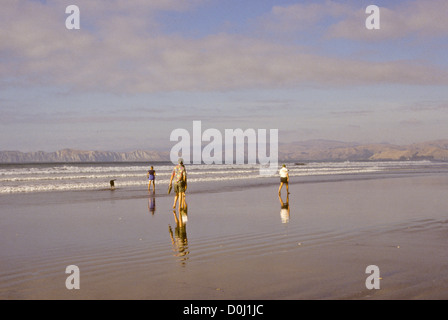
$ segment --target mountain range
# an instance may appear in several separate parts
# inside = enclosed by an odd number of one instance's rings
[[[378,160],[376,161],[391,160],[421,160],[426,159],[431,160],[448,161],[448,140],[438,140],[412,144],[408,145],[396,145],[384,143],[374,144],[361,144],[324,140],[313,140],[309,141],[292,143],[279,146],[279,159],[284,161],[309,160],[357,161]]]
[[[279,161],[322,161],[327,160],[334,161],[401,160],[421,160],[425,159],[443,161],[448,161],[448,140],[438,140],[412,144],[408,145],[396,145],[384,143],[374,144],[361,144],[327,140],[310,140],[279,145]],[[53,152],[46,152],[42,151],[32,152],[8,151],[0,151],[0,163],[25,163],[48,162],[130,162],[169,161],[169,151],[143,151],[141,150],[129,152],[95,151],[86,151],[70,149],[66,149]]]
[[[42,151],[32,152],[8,151],[0,151],[0,163],[34,163],[39,162],[43,163],[60,162],[129,162],[152,161],[169,161],[169,152],[151,151],[116,152],[106,151],[86,151],[70,149],[64,149],[54,152],[46,152]]]

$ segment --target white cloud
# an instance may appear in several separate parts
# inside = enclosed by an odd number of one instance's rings
[[[290,33],[301,36],[300,32],[309,32],[314,35],[327,37],[369,41],[374,40],[395,39],[408,36],[427,37],[448,37],[448,20],[446,16],[448,9],[448,2],[444,0],[422,0],[391,2],[386,6],[380,7],[380,13],[381,29],[372,31],[365,28],[365,20],[370,15],[365,13],[366,5],[358,1],[347,3],[341,3],[328,0],[324,2],[301,3],[285,6],[275,6],[270,13],[258,19],[258,27],[268,33],[272,33],[279,36]]]
[[[166,1],[95,1],[79,0],[78,4],[81,10],[81,30],[66,30],[64,22],[65,16],[64,3],[49,0],[47,5],[25,1],[21,1],[5,6],[0,14],[0,49],[1,59],[6,62],[0,67],[0,78],[4,81],[13,79],[17,82],[28,85],[63,85],[79,90],[91,90],[121,93],[173,91],[211,91],[261,88],[294,87],[302,84],[331,86],[385,83],[424,84],[448,84],[448,71],[425,65],[414,65],[403,62],[371,62],[330,57],[308,53],[296,46],[275,43],[268,40],[257,39],[242,35],[215,34],[199,39],[188,39],[177,36],[162,34],[157,28],[158,22],[155,15],[159,10],[186,10],[185,1],[176,0]],[[329,14],[346,16],[351,8],[328,1],[328,8],[323,5],[295,6],[295,11],[277,7],[272,10],[285,29],[295,19],[306,16],[310,25]],[[334,28],[335,35],[343,36],[343,32]]]
[[[379,7],[380,11],[380,19],[381,25],[380,30],[367,30],[366,28],[360,27],[368,16],[363,10],[355,10],[343,20],[331,26],[327,33],[329,37],[344,38],[356,40],[375,40],[396,39],[410,36],[420,38],[448,37],[448,19],[445,18],[448,11],[448,2],[444,0],[419,0],[402,3],[395,7]]]
[[[318,27],[318,23],[329,17],[340,19],[352,13],[353,9],[349,5],[345,4],[337,3],[333,1],[326,1],[323,3],[314,3],[302,4],[300,3],[287,6],[274,6],[269,14],[263,16],[258,19],[258,26],[269,33],[271,32],[277,34],[308,30]]]

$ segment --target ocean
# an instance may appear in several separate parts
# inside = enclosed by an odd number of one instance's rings
[[[0,194],[8,194],[83,190],[92,191],[108,190],[110,188],[109,181],[115,179],[115,186],[117,190],[126,191],[144,190],[148,183],[146,175],[150,165],[146,163],[138,162],[134,163],[52,163],[20,164],[0,164]],[[312,181],[323,178],[340,179],[347,175],[398,174],[425,172],[435,172],[447,170],[448,163],[425,161],[407,161],[323,162],[287,163],[292,182],[297,181]],[[186,165],[189,185],[198,185],[214,182],[221,185],[229,183],[233,186],[243,187],[247,184],[269,184],[277,181],[277,175],[270,176],[260,175],[259,166],[246,164],[238,165]],[[170,162],[159,162],[150,164],[156,168],[156,185],[168,185],[173,166]]]

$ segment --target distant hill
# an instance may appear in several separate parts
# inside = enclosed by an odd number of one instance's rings
[[[292,143],[279,146],[279,158],[284,161],[329,160],[337,161],[344,160],[354,161],[359,160],[421,160],[426,159],[433,160],[448,161],[448,140],[439,140],[413,144],[404,146],[388,144],[360,144],[323,140],[311,141]]]
[[[149,151],[118,152],[98,151],[85,151],[69,149],[66,149],[54,152],[45,152],[41,151],[35,152],[29,152],[25,153],[17,151],[0,151],[0,163],[24,163],[47,162],[116,162],[161,161],[169,161],[169,152]]]
[[[360,144],[326,140],[311,140],[279,145],[279,161],[322,161],[327,160],[331,161],[388,160],[420,160],[427,159],[431,160],[448,161],[448,140],[439,140],[412,144],[403,146],[388,144]],[[96,151],[85,151],[69,149],[66,149],[54,152],[46,152],[40,151],[36,152],[0,151],[0,163],[24,163],[47,162],[108,162],[169,161],[169,151],[144,151],[122,152]]]

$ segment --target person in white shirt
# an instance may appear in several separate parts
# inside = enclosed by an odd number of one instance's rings
[[[288,193],[289,195],[289,174],[285,164],[283,164],[282,167],[279,172],[280,176],[280,185],[278,193],[281,194],[281,190],[284,184],[286,184],[287,195]]]

